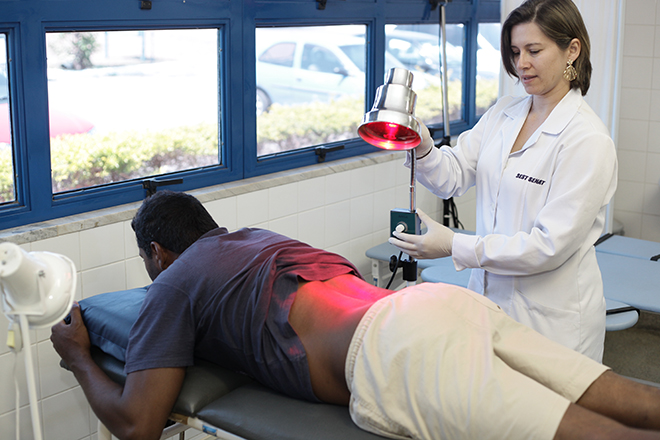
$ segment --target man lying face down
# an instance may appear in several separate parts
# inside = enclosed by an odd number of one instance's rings
[[[303,400],[348,405],[353,421],[363,429],[392,438],[439,439],[450,438],[481,439],[660,438],[660,390],[621,378],[604,366],[551,341],[507,317],[493,302],[464,288],[442,284],[424,283],[394,292],[365,283],[354,266],[342,257],[265,230],[244,228],[232,233],[218,226],[195,197],[163,190],[145,200],[132,222],[141,255],[152,281],[138,319],[132,329],[126,355],[127,378],[124,387],[111,381],[91,359],[89,339],[76,304],[71,312],[71,324],[59,323],[51,329],[54,347],[75,375],[100,421],[120,439],[158,439],[179,393],[187,367],[198,357],[247,374],[256,380],[283,393]]]

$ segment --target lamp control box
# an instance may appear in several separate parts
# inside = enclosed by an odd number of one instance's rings
[[[399,231],[410,234],[421,235],[421,221],[417,213],[408,209],[397,209],[391,209],[390,224],[390,232],[392,237],[394,231],[398,229]]]

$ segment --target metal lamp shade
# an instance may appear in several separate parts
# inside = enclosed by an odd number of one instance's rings
[[[421,135],[420,124],[414,116],[414,111],[416,103],[416,94],[411,88],[413,76],[408,70],[400,68],[393,68],[388,73],[385,83],[377,89],[373,107],[363,118],[357,132],[363,140],[376,147],[388,150],[408,150],[417,146],[421,141]]]

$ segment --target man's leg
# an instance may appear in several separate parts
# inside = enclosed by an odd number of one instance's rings
[[[626,426],[612,419],[575,404],[571,403],[568,408],[561,421],[554,437],[554,440],[605,440],[615,439],[636,440],[655,440],[660,439],[660,432],[656,431],[649,431]]]
[[[626,425],[646,429],[660,430],[660,388],[639,383],[608,371],[603,374],[593,383],[576,403],[583,407],[618,421]]]

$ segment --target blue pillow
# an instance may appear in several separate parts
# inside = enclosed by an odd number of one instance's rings
[[[106,293],[84,299],[79,302],[81,309],[83,320],[88,330],[91,344],[121,361],[125,363],[125,356],[130,330],[137,318],[147,291],[146,287]]]

